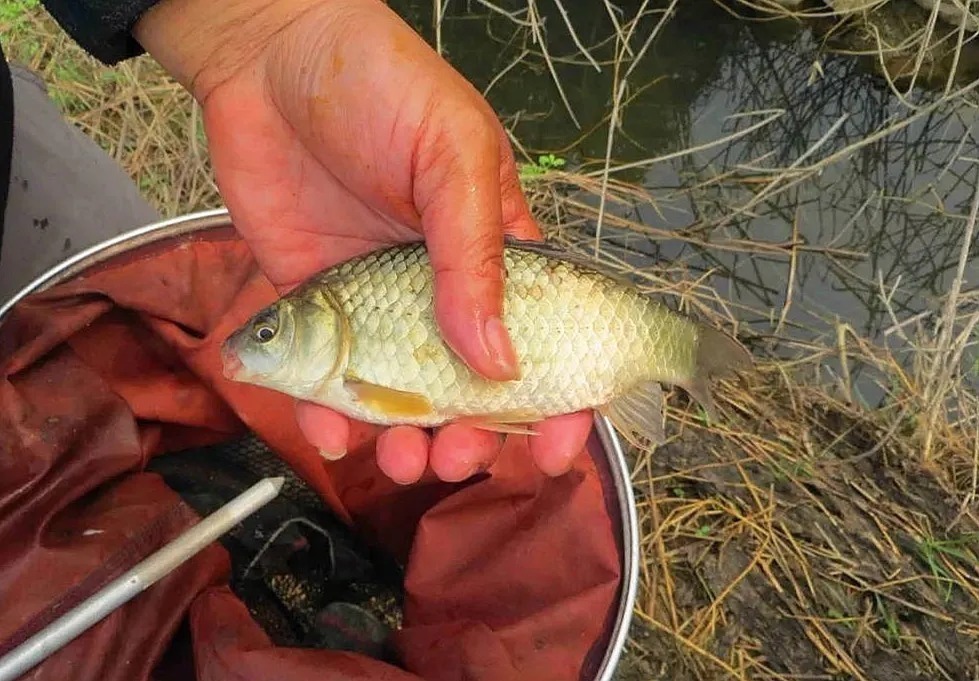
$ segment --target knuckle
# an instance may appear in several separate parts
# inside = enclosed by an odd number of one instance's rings
[[[476,107],[458,105],[434,106],[426,113],[416,169],[423,172],[437,172],[446,179],[475,163],[481,164],[488,154],[498,155],[499,140],[491,121],[487,120],[486,114]]]
[[[441,277],[445,275],[463,275],[491,282],[499,281],[502,277],[502,253],[491,244],[488,235],[475,235],[469,238],[459,235],[457,242],[461,241],[457,248],[452,249],[456,256],[442,259],[434,264],[433,268],[436,276]]]

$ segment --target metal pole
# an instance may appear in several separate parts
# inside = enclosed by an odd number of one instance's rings
[[[212,542],[276,497],[284,484],[284,477],[263,479],[128,571],[13,650],[0,660],[0,681],[12,681],[49,657],[121,606],[184,563]]]

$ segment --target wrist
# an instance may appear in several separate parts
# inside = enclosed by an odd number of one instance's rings
[[[211,91],[260,54],[271,39],[304,14],[329,0],[162,0],[142,15],[132,31],[134,37],[153,58],[201,103]]]

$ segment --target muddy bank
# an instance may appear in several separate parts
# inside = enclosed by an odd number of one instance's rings
[[[966,464],[969,454],[948,451],[941,467],[920,465],[907,432],[886,440],[885,428],[814,389],[788,389],[773,382],[727,403],[728,420],[711,433],[686,416],[671,422],[671,441],[650,456],[632,462],[643,477],[637,491],[646,544],[646,574],[638,603],[645,614],[635,619],[630,650],[619,671],[620,681],[791,678],[915,681],[976,678],[979,668],[979,527],[954,472],[957,457]]]

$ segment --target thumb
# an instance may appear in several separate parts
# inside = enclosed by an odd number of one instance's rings
[[[503,222],[500,174],[500,142],[492,120],[478,107],[470,104],[458,108],[443,104],[437,120],[426,121],[415,158],[414,201],[421,215],[422,228],[435,275],[435,315],[445,341],[471,369],[492,380],[511,380],[519,377],[518,360],[502,318],[503,278]]]

